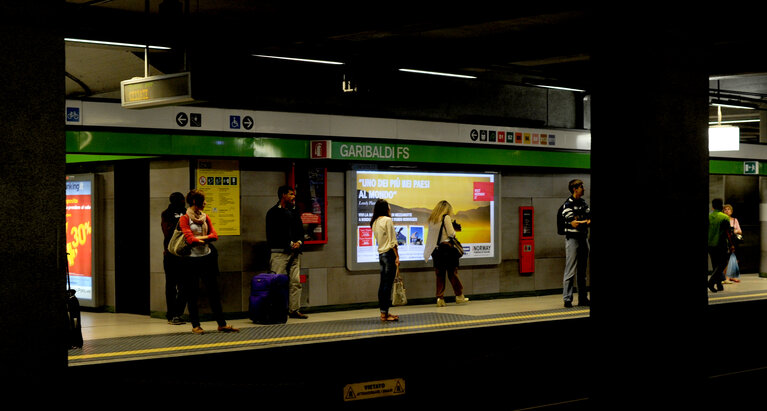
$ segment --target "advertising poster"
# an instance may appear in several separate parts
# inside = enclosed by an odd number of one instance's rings
[[[401,262],[416,261],[423,263],[424,247],[434,248],[430,241],[436,242],[436,238],[428,234],[428,218],[439,201],[446,200],[451,204],[456,214],[455,219],[462,226],[457,236],[465,248],[462,263],[496,258],[495,237],[496,202],[495,197],[496,174],[436,173],[372,171],[355,171],[354,176],[356,186],[354,204],[354,246],[354,264],[378,263],[377,245],[370,226],[374,205],[380,197],[389,203],[398,241],[398,249]]]
[[[196,188],[204,193],[206,201],[205,213],[209,215],[218,235],[240,235],[240,178],[239,164],[237,160],[199,160],[196,172]]]
[[[75,290],[78,299],[93,300],[93,243],[92,239],[93,227],[92,190],[93,182],[72,180],[68,176],[66,184],[66,249],[71,288]]]

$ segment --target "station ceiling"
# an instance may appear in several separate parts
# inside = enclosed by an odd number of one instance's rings
[[[149,75],[191,71],[201,89],[209,91],[209,102],[218,106],[251,105],[256,109],[318,107],[325,101],[337,101],[344,95],[379,88],[414,87],[411,73],[398,71],[403,68],[473,76],[484,85],[481,92],[491,92],[493,87],[542,84],[590,90],[593,71],[593,40],[602,19],[622,19],[634,12],[629,8],[612,10],[590,8],[587,2],[491,2],[483,0],[454,3],[392,0],[384,2],[336,1],[315,2],[268,0],[66,0],[65,38],[166,46],[171,49],[148,51]],[[767,56],[759,50],[764,48],[759,13],[727,10],[693,10],[685,14],[689,20],[701,20],[696,25],[705,47],[711,77],[710,92],[724,93],[732,99],[767,105]],[[143,48],[66,42],[67,98],[119,98],[119,81],[145,75],[145,56]],[[758,139],[759,122],[739,124],[743,142]],[[723,109],[723,119],[758,117],[759,110]],[[291,57],[339,62],[343,65],[328,65],[269,59],[261,56]],[[462,79],[445,78],[445,89]],[[628,97],[631,92],[631,79],[626,79],[624,86]],[[653,23],[648,21],[647,32],[654,30]],[[716,108],[712,108],[711,118],[716,121]],[[615,48],[624,43],[616,37]]]

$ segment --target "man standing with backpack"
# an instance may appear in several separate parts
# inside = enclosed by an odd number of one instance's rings
[[[574,282],[577,277],[578,299],[578,306],[590,306],[586,284],[586,272],[589,254],[588,231],[591,222],[590,209],[583,197],[585,190],[583,180],[575,179],[569,182],[568,188],[572,195],[568,198],[560,209],[558,220],[561,226],[560,233],[565,235],[566,241],[566,258],[563,285],[563,291],[564,307],[572,307]]]

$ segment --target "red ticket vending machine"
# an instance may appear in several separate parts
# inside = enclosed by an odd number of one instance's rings
[[[532,273],[535,271],[534,254],[534,207],[520,207],[520,221],[519,225],[520,229],[519,238],[520,247],[519,258],[519,270],[521,274],[526,273]]]

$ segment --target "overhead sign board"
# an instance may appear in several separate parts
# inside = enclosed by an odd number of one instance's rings
[[[161,106],[183,104],[193,102],[191,90],[191,78],[189,72],[173,74],[144,77],[121,81],[121,104],[123,108],[145,108]]]

